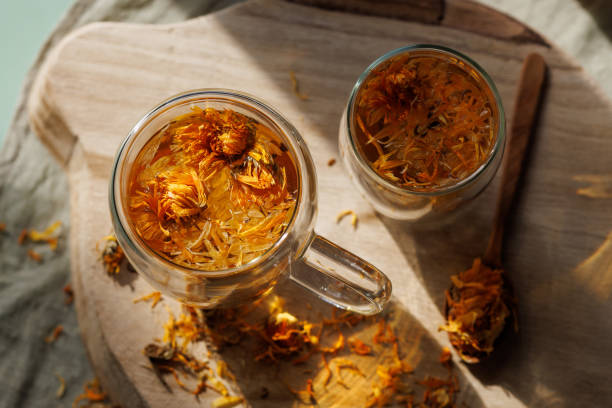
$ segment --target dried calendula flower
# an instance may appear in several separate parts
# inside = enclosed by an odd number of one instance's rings
[[[480,259],[476,257],[471,268],[457,275],[452,276],[453,287],[451,291],[446,291],[446,299],[448,311],[446,324],[438,329],[447,332],[451,343],[456,349],[463,360],[472,363],[479,362],[481,357],[491,352],[495,341],[504,328],[506,319],[512,316],[514,301],[510,299],[505,299],[503,270],[499,269],[493,269],[483,264]]]
[[[246,116],[237,113],[230,110],[226,110],[219,114],[215,111],[211,110],[206,110],[205,114],[210,121],[214,123],[215,131],[211,134],[207,135],[211,151],[228,156],[236,156],[242,154],[246,149],[248,144],[252,143],[255,131],[253,124]]]
[[[104,237],[101,241],[104,242],[104,246],[101,252],[101,257],[106,271],[108,275],[116,275],[119,273],[122,263],[125,258],[125,255],[122,249],[119,245],[115,236],[113,234],[108,236]],[[99,241],[96,245],[97,250],[100,252],[99,247],[100,242]]]
[[[130,172],[128,193],[129,217],[136,231],[149,247],[163,257],[179,265],[202,270],[217,270],[240,266],[258,257],[277,241],[290,222],[294,210],[298,185],[297,170],[287,148],[278,135],[265,125],[243,114],[231,110],[203,109],[194,107],[191,112],[177,117],[158,132],[139,153]]]
[[[454,184],[470,175],[488,159],[496,140],[497,124],[492,95],[482,79],[464,62],[441,57],[408,53],[396,56],[376,68],[365,80],[356,98],[355,126],[359,149],[373,170],[387,180],[401,187],[419,191],[427,191]]]

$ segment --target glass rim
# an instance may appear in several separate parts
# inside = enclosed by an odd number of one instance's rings
[[[436,197],[457,191],[476,180],[494,162],[493,158],[505,147],[505,115],[500,95],[493,81],[486,71],[477,63],[467,56],[455,50],[444,46],[429,44],[415,44],[394,49],[381,56],[371,63],[361,74],[353,87],[347,105],[346,124],[350,144],[360,166],[368,176],[391,191],[401,195],[431,197]],[[421,191],[400,187],[381,176],[365,161],[356,144],[353,128],[353,112],[357,94],[365,80],[374,69],[391,58],[403,53],[411,51],[432,51],[451,56],[457,58],[471,67],[482,77],[493,95],[498,113],[498,126],[496,140],[486,161],[466,177],[453,184],[428,191]]]
[[[301,136],[295,127],[276,110],[260,99],[248,93],[224,88],[202,88],[187,91],[171,96],[146,113],[134,126],[120,144],[114,159],[109,186],[109,204],[114,225],[120,229],[114,232],[126,241],[133,251],[140,252],[146,252],[157,263],[161,266],[191,275],[206,275],[203,277],[227,277],[238,274],[262,264],[275,254],[279,248],[287,242],[289,234],[293,229],[304,198],[303,177],[300,166],[303,162],[306,166],[312,158]],[[192,99],[196,102],[223,97],[236,99],[259,113],[275,125],[281,132],[281,137],[288,139],[294,138],[295,145],[290,148],[295,151],[296,171],[298,178],[298,196],[289,223],[279,238],[263,253],[245,264],[236,267],[213,270],[204,270],[177,264],[165,258],[152,249],[136,232],[131,231],[139,242],[135,243],[128,233],[127,218],[124,210],[118,211],[115,189],[121,189],[118,172],[120,163],[136,138],[140,133],[154,118],[176,106],[181,102]],[[311,187],[316,193],[316,174],[312,173],[315,180],[311,183]]]

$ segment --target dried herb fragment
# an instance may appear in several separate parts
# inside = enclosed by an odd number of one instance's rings
[[[66,284],[62,289],[65,297],[64,302],[67,306],[73,303],[74,299],[74,293],[72,288],[70,284]]]
[[[63,331],[63,326],[61,325],[57,325],[49,335],[44,339],[46,343],[53,343],[59,336]]]
[[[450,291],[446,290],[447,314],[447,322],[438,329],[448,332],[450,341],[464,361],[471,363],[479,362],[480,358],[492,352],[495,341],[504,328],[506,319],[512,315],[511,307],[515,304],[512,299],[505,299],[503,269],[493,269],[483,264],[480,259],[476,257],[471,268],[457,275],[452,276],[453,287]]]
[[[299,401],[305,404],[316,404],[316,399],[314,394],[314,390],[313,386],[312,379],[308,379],[306,384],[306,388],[302,390],[295,390],[288,386],[289,391],[294,394]]]
[[[133,300],[133,303],[151,301],[151,309],[152,309],[162,300],[162,296],[161,292],[157,291],[155,291],[148,294]]]
[[[79,403],[84,400],[88,402],[87,407],[93,402],[101,402],[105,401],[107,397],[107,393],[103,391],[101,387],[97,378],[94,379],[84,384],[84,392],[76,397],[72,404],[72,408],[76,408],[80,406]]]
[[[224,400],[229,404],[233,401],[237,401],[236,397],[230,397],[227,388],[220,380],[216,378],[213,371],[208,365],[208,361],[197,358],[189,352],[189,346],[196,342],[203,340],[207,332],[202,311],[187,307],[184,312],[177,318],[170,312],[168,321],[164,326],[163,345],[151,344],[145,347],[144,353],[150,360],[155,369],[162,372],[168,372],[172,374],[178,386],[196,396],[210,388],[227,399],[218,399],[219,403]],[[218,361],[217,366],[217,373],[219,377],[232,379],[234,378],[224,361]],[[179,370],[187,377],[198,380],[195,388],[191,389],[179,378]],[[162,377],[158,374],[161,381],[165,384]]]
[[[454,407],[455,396],[459,388],[456,376],[451,374],[450,378],[448,380],[444,380],[434,377],[427,377],[423,380],[418,382],[418,384],[427,387],[423,396],[423,405],[427,407],[442,408],[447,408]]]
[[[28,231],[26,230],[28,229],[23,229],[20,233],[20,234],[17,241],[19,245],[23,245],[27,236]]]
[[[357,228],[358,220],[358,218],[356,214],[353,210],[344,210],[337,215],[336,222],[340,223],[342,219],[348,215],[351,215],[351,224],[355,230]]]
[[[307,100],[308,96],[300,91],[299,83],[295,74],[292,70],[289,73],[292,85],[292,90],[295,95],[300,99],[303,100]]]
[[[105,244],[101,252],[101,258],[105,269],[108,275],[117,275],[120,271],[121,265],[125,258],[125,255],[116,238],[114,235],[105,236],[101,241]],[[100,253],[99,247],[100,241],[96,244],[96,248]]]
[[[328,162],[327,163],[328,167],[329,167],[333,166],[336,162],[336,159],[334,158],[330,158]]]
[[[448,347],[444,347],[440,355],[439,359],[440,363],[446,366],[450,366],[452,362],[452,355],[450,350]]]
[[[229,379],[233,381],[237,381],[234,375],[230,372],[226,362],[222,360],[217,362],[217,374],[219,377]]]
[[[344,358],[337,358],[333,361],[336,367],[336,372],[338,377],[337,381],[342,384],[344,383],[340,372],[344,369],[351,371],[362,377],[365,377],[365,375],[358,367],[354,362],[348,359]]]
[[[203,270],[217,270],[240,266],[258,257],[277,241],[290,222],[295,206],[298,185],[297,171],[290,153],[276,133],[266,126],[240,113],[230,110],[202,109],[194,107],[191,112],[174,119],[154,136],[139,153],[130,172],[128,193],[129,217],[136,231],[149,247],[161,256],[176,264]]]
[[[403,376],[410,373],[414,370],[408,363],[400,358],[399,347],[398,341],[392,327],[385,320],[381,319],[378,324],[378,328],[373,337],[374,344],[391,344],[393,348],[392,364],[379,364],[376,370],[378,381],[373,383],[371,396],[366,402],[366,407],[382,407],[394,401],[402,400],[410,397],[413,391],[407,385]]]
[[[245,400],[241,397],[235,396],[222,396],[213,401],[213,408],[231,408],[243,402]]]
[[[37,262],[42,262],[42,255],[31,249],[28,249],[27,254],[30,258]]]
[[[364,343],[360,340],[355,338],[348,340],[349,347],[352,352],[358,355],[371,355],[372,353],[372,348]]]
[[[426,191],[454,184],[470,175],[487,160],[495,143],[498,124],[491,92],[483,79],[471,68],[461,61],[451,61],[442,57],[405,54],[392,58],[372,71],[356,97],[354,125],[359,149],[372,169],[385,179],[401,187],[413,190]]]
[[[58,379],[60,383],[60,385],[56,392],[56,396],[59,400],[60,399],[64,396],[66,388],[66,384],[65,379],[59,374],[57,373],[55,374]]]
[[[344,339],[344,335],[341,333],[339,333],[338,338],[332,347],[319,347],[319,349],[322,353],[333,354],[337,354],[338,352],[344,348],[345,343]]]
[[[397,342],[397,339],[395,335],[391,326],[384,319],[380,319],[378,325],[377,331],[373,337],[374,344],[385,344],[383,343],[393,344]]]
[[[55,236],[53,236],[56,230],[61,227],[62,224],[61,221],[56,221],[53,223],[42,232],[32,229],[27,232],[27,238],[33,242],[47,242],[52,250],[57,250],[58,238]]]

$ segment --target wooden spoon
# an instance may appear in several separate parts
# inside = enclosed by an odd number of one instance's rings
[[[508,320],[512,318],[516,307],[512,290],[503,273],[501,259],[504,231],[509,212],[516,192],[529,140],[533,130],[546,73],[546,65],[544,60],[539,54],[529,54],[523,64],[514,110],[514,115],[503,166],[501,183],[496,206],[492,232],[485,252],[482,258],[482,265],[477,259],[471,269],[455,277],[446,298],[445,312],[447,323],[442,329],[447,331],[451,342],[463,360],[469,363],[476,363],[491,352],[493,343],[502,332]],[[469,337],[461,336],[457,333],[458,323],[471,329],[462,332]],[[478,303],[473,309],[461,302],[462,298]],[[456,319],[462,315],[470,318],[463,321]],[[474,321],[474,316],[480,311],[485,311]],[[514,318],[515,327],[518,328],[516,318]],[[484,291],[482,284],[490,290]]]

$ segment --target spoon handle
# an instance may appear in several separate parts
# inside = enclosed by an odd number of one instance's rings
[[[493,227],[483,259],[484,263],[492,266],[501,267],[501,255],[505,222],[515,194],[523,165],[525,155],[536,117],[546,73],[546,63],[540,55],[532,53],[527,56],[523,64],[517,94],[515,101],[513,118],[511,124],[510,135],[506,148],[501,182],[496,205]]]

